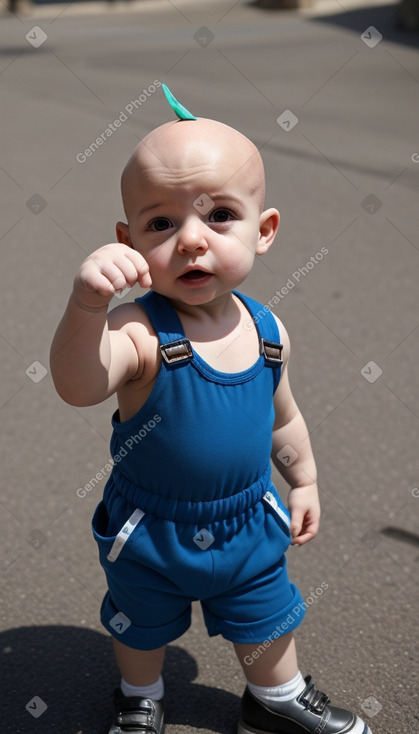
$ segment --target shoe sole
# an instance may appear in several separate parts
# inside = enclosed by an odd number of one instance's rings
[[[280,731],[275,732],[258,729],[248,726],[250,725],[244,725],[244,723],[239,720],[237,728],[237,734],[289,734],[289,731],[283,729]],[[357,718],[356,724],[355,728],[352,728],[348,734],[372,734],[370,729],[361,719]]]

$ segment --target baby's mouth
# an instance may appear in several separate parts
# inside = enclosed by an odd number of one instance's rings
[[[181,280],[196,281],[202,280],[212,275],[207,272],[203,271],[199,269],[194,269],[188,271],[179,277]]]

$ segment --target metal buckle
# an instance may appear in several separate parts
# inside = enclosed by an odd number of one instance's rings
[[[265,360],[269,363],[277,365],[283,365],[282,354],[283,345],[278,343],[273,342],[260,338],[260,354],[264,356]]]
[[[186,338],[170,342],[164,345],[160,345],[160,349],[165,362],[169,364],[190,360],[193,356],[193,352],[191,344],[188,339]]]
[[[309,710],[314,713],[319,715],[323,714],[324,710],[329,703],[330,699],[327,695],[320,691],[316,689],[312,686],[307,693],[307,695],[301,697],[301,703]]]

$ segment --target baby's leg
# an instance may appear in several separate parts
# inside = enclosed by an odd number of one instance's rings
[[[328,696],[316,689],[310,675],[304,680],[298,668],[294,639],[291,632],[281,637],[258,644],[234,644],[235,649],[247,679],[247,687],[242,699],[241,712],[238,728],[238,734],[277,734],[291,731],[297,734],[315,734],[320,731],[324,734],[372,734],[370,729],[359,717],[347,710],[330,705]]]
[[[296,676],[298,672],[297,655],[293,633],[289,632],[285,635],[271,641],[257,644],[233,644],[247,680],[254,685],[270,687],[278,686],[288,682]]]
[[[166,646],[157,649],[144,651],[128,647],[115,638],[113,638],[114,650],[117,662],[123,679],[132,686],[142,687],[154,684],[160,678]]]
[[[165,651],[164,647],[149,651],[138,650],[125,645],[113,637],[114,650],[122,677],[120,688],[116,689],[114,698],[115,708],[115,720],[109,731],[109,734],[128,731],[140,734],[163,734],[164,726],[164,686],[161,673]]]

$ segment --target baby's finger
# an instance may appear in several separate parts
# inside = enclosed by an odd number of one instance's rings
[[[107,296],[111,295],[115,292],[112,283],[105,273],[104,273],[91,261],[87,261],[82,266],[75,280],[75,286],[77,291],[81,289],[93,293],[97,293],[103,296]]]
[[[117,263],[109,262],[103,265],[100,270],[101,275],[107,278],[112,287],[113,291],[114,292],[125,289],[128,286],[132,285],[136,278],[132,271],[132,265],[130,274],[130,268],[128,262],[122,262]]]
[[[293,538],[292,543],[293,544],[303,545],[312,539],[316,536],[319,528],[319,522],[315,520],[310,521],[305,518],[297,532],[291,533]]]
[[[125,279],[125,283],[122,287],[118,285],[113,280],[113,284],[116,290],[124,288],[127,285],[132,287],[139,279],[139,275],[136,263],[133,261],[131,257],[125,255],[122,257],[117,259],[114,263],[120,270],[120,275]],[[148,265],[144,262],[148,272]]]
[[[293,540],[297,538],[300,534],[302,530],[304,515],[294,511],[291,516],[290,533]]]
[[[314,534],[308,532],[294,537],[292,541],[291,540],[291,545],[298,545],[296,546],[302,545],[306,543],[311,540],[314,536]]]
[[[143,288],[147,288],[151,287],[152,283],[151,275],[150,274],[147,265],[147,271],[143,274],[139,274],[138,281],[141,287]]]
[[[132,283],[133,284],[138,281],[141,287],[145,288],[150,287],[152,283],[151,278],[149,271],[149,266],[143,256],[135,250],[131,249],[125,254],[126,259],[132,264],[135,269],[135,277]]]

